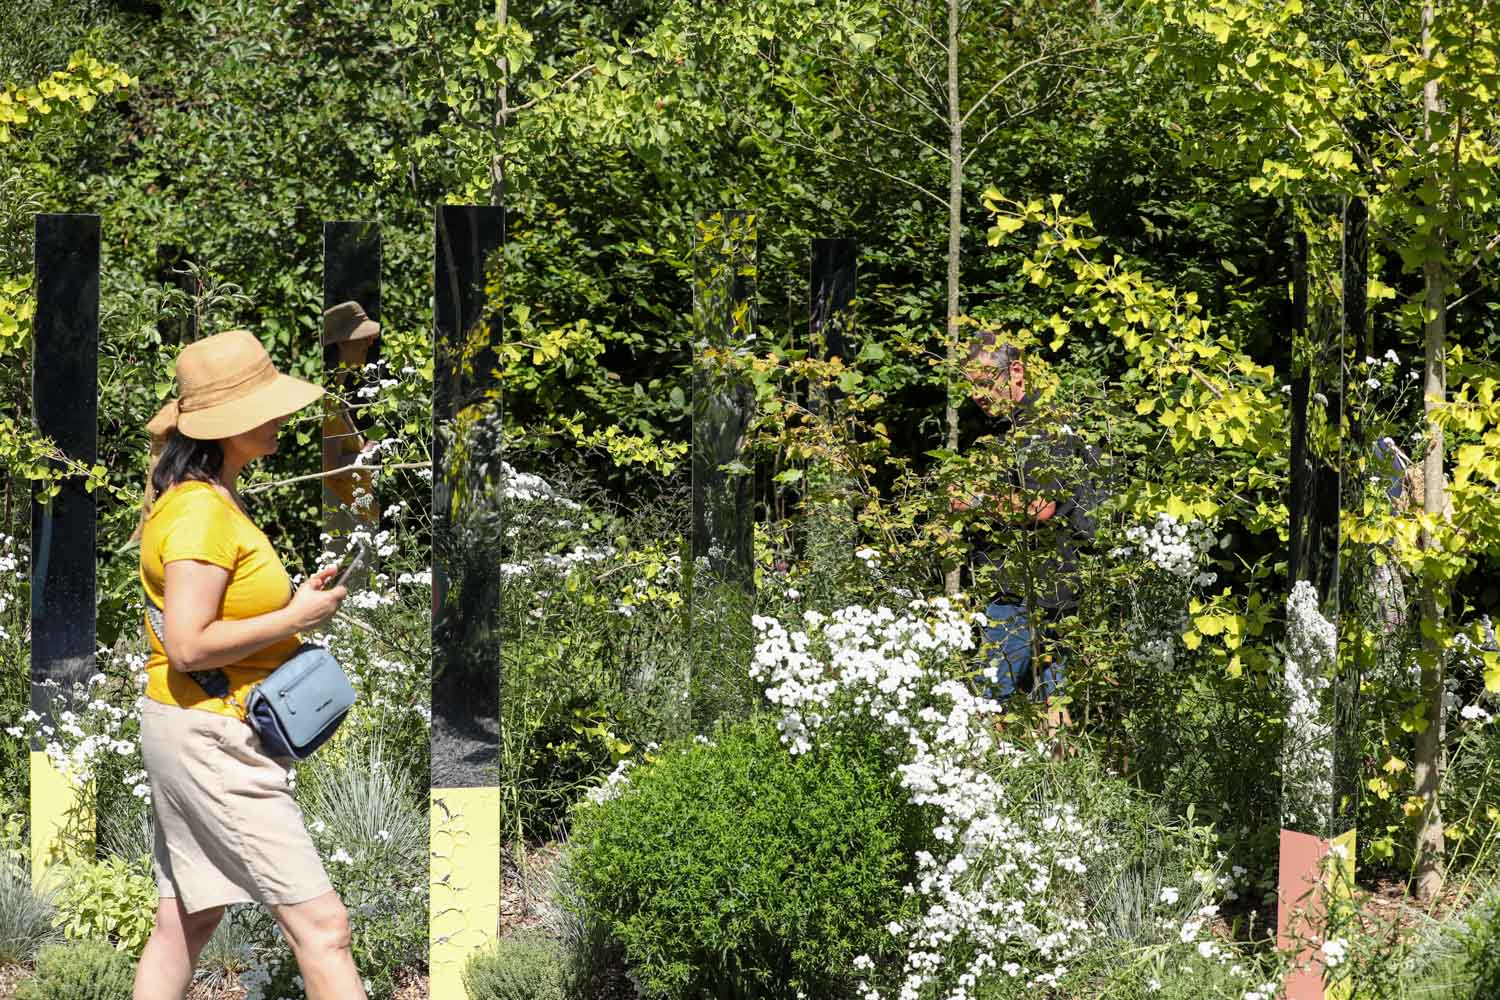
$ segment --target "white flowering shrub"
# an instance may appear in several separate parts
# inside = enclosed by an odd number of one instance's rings
[[[895,968],[868,954],[855,960],[867,977],[859,988],[865,1000],[985,997],[981,984],[997,982],[1018,996],[1058,987],[1100,934],[1088,877],[1092,868],[1108,865],[1120,847],[1080,810],[1081,797],[1051,783],[1051,759],[1044,747],[1020,747],[996,738],[993,725],[1003,706],[976,696],[953,672],[973,643],[969,620],[945,598],[912,601],[900,616],[888,608],[844,608],[827,617],[810,610],[794,631],[771,619],[756,618],[759,641],[750,669],[777,710],[784,743],[791,754],[813,753],[823,737],[845,729],[874,730],[893,753],[893,765],[910,803],[928,818],[928,842],[916,854],[912,881],[902,889],[917,906],[913,917],[887,926],[902,960]],[[1215,908],[1209,903],[1205,911],[1174,926],[1181,944],[1204,944],[1200,957],[1213,960],[1221,950],[1200,937]],[[1162,900],[1177,902],[1175,889]]]
[[[1337,667],[1337,633],[1335,625],[1320,614],[1317,592],[1309,581],[1297,580],[1287,603],[1287,649],[1284,672],[1287,703],[1286,732],[1282,762],[1283,790],[1283,825],[1293,829],[1326,830],[1332,818],[1334,753],[1331,699],[1332,673]]]
[[[1171,674],[1183,649],[1181,637],[1189,622],[1189,600],[1218,579],[1208,557],[1217,542],[1212,526],[1197,519],[1185,522],[1164,511],[1149,523],[1132,525],[1124,531],[1125,544],[1111,550],[1110,557],[1142,570],[1131,577],[1127,610],[1128,658],[1139,667],[1157,674]]]
[[[27,569],[29,558],[25,543],[0,531],[0,702],[8,706],[24,705],[28,703],[30,683],[29,642],[29,579]],[[16,739],[0,740],[0,788],[17,789],[27,787],[28,746]]]
[[[763,687],[784,758],[811,768],[802,780],[814,785],[855,746],[872,755],[901,808],[884,813],[905,857],[889,907],[899,910],[850,961],[858,976],[842,987],[867,1000],[1066,995],[1077,983],[1110,979],[1144,988],[1154,974],[1191,965],[1195,983],[1223,983],[1200,995],[1240,997],[1261,970],[1211,933],[1219,902],[1244,888],[1244,869],[1220,876],[1216,861],[1178,835],[1165,843],[1123,783],[1108,779],[1087,756],[1056,763],[1045,747],[1016,745],[995,734],[1002,705],[974,696],[966,679],[974,641],[971,617],[946,598],[911,600],[904,609],[846,607],[827,615],[811,609],[789,623],[758,615],[750,675]],[[744,988],[747,981],[728,972],[745,959],[716,963],[672,950],[652,898],[680,899],[702,881],[699,853],[751,835],[755,823],[726,807],[698,841],[696,796],[717,795],[720,782],[742,782],[737,755],[722,749],[728,737],[720,732],[712,743],[685,743],[659,762],[616,770],[582,810],[575,828],[574,884],[583,886],[574,905],[610,928],[639,976],[658,983],[657,957],[664,953],[688,964],[677,987]],[[767,882],[736,877],[736,890],[757,913],[792,877]],[[1148,902],[1131,904],[1123,887],[1148,855],[1158,875]],[[832,995],[834,980],[785,979],[767,996]],[[1114,957],[1123,941],[1144,958],[1122,966]],[[758,793],[773,803],[783,794],[762,776]],[[717,752],[729,758],[723,775],[709,766]],[[780,766],[769,761],[751,770],[752,777]],[[807,940],[808,951],[833,946]],[[712,906],[700,920],[715,924]],[[684,754],[695,766],[675,763]]]
[[[501,466],[500,561],[501,750],[499,783],[506,798],[507,840],[551,835],[562,825],[568,807],[636,748],[691,733],[691,719],[705,725],[716,715],[704,693],[723,690],[708,683],[733,656],[715,645],[719,634],[685,627],[690,597],[699,611],[734,621],[737,611],[711,593],[712,577],[684,564],[679,542],[691,520],[690,496],[682,489],[665,489],[648,505],[625,510],[560,467],[544,477]],[[751,690],[740,659],[738,688]]]

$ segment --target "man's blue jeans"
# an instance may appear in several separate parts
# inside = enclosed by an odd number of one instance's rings
[[[1000,700],[1010,699],[1020,685],[1031,687],[1033,700],[1041,701],[1057,693],[1063,681],[1066,658],[1059,650],[1054,650],[1041,670],[1039,679],[1035,678],[1032,645],[1032,620],[1024,606],[1001,603],[997,601],[988,606],[986,613],[993,624],[981,629],[989,647],[988,654],[993,670],[992,676],[993,684],[982,694]]]

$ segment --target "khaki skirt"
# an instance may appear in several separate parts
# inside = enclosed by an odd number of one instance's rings
[[[149,778],[154,819],[153,871],[161,897],[177,897],[186,913],[233,903],[256,902],[267,906],[299,903],[329,892],[332,888],[288,783],[289,764],[267,756],[252,728],[241,720],[203,710],[166,705],[147,698],[142,710],[141,741],[145,768]]]

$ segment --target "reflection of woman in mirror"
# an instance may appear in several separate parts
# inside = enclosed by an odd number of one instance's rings
[[[271,544],[246,512],[234,484],[249,461],[276,453],[278,432],[289,416],[323,396],[317,385],[278,373],[255,335],[232,330],[189,344],[177,358],[178,395],[150,421],[153,458],[140,529],[140,578],[146,594],[149,655],[141,724],[142,754],[150,785],[154,833],[153,872],[160,896],[155,925],[137,967],[134,1000],[184,997],[199,954],[230,903],[258,902],[268,908],[293,948],[310,1000],[365,997],[352,957],[348,913],[332,887],[290,789],[288,760],[269,757],[244,715],[250,690],[298,649],[301,632],[320,627],[334,615],[347,591],[328,585],[336,568],[321,570],[296,589]]]
[[[339,390],[345,397],[356,389],[370,350],[380,331],[379,324],[371,319],[357,301],[346,301],[325,311],[322,344],[337,349],[339,364],[336,377]],[[323,504],[327,520],[326,529],[338,538],[361,528],[376,529],[379,522],[379,512],[375,502],[372,477],[367,470],[323,478]],[[350,408],[328,397],[326,401],[323,437],[323,466],[325,472],[354,465],[366,444]]]

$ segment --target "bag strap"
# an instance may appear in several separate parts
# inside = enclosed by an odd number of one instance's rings
[[[225,700],[239,708],[237,699],[232,697],[231,688],[227,674],[220,668],[186,672],[208,696]],[[147,626],[161,648],[165,651],[164,634],[165,630],[164,609],[157,605],[143,584],[142,591],[145,601]]]

